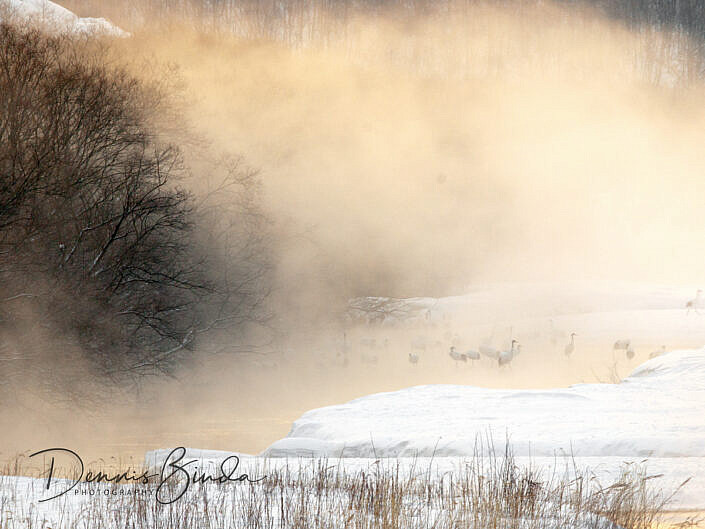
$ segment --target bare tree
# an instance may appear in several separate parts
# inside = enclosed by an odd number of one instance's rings
[[[76,344],[109,375],[170,370],[199,337],[216,330],[242,333],[246,323],[263,321],[268,264],[263,236],[264,219],[257,209],[256,177],[235,163],[212,163],[205,168],[221,176],[217,192],[196,196],[182,186],[189,173],[178,145],[163,141],[149,118],[167,109],[167,94],[108,64],[99,48],[64,37],[0,25],[0,325],[6,328],[19,325],[26,313]]]

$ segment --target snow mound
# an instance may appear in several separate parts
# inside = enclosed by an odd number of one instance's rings
[[[0,23],[4,20],[23,22],[37,23],[42,27],[57,32],[90,35],[106,35],[126,38],[129,34],[103,18],[93,18],[79,17],[69,10],[49,0],[0,0]]]
[[[676,310],[685,314],[687,302],[692,299],[697,286],[676,287],[672,286],[609,281],[574,281],[557,284],[552,282],[536,283],[508,283],[469,288],[467,294],[438,298],[414,298],[398,299],[382,297],[370,297],[354,298],[348,301],[347,318],[354,323],[387,325],[391,326],[422,323],[439,323],[469,315],[491,322],[502,320],[514,320],[524,317],[541,317],[554,318],[559,315],[636,311]]]
[[[479,444],[485,447],[490,444],[502,451],[508,439],[516,456],[549,456],[563,453],[578,456],[663,457],[705,457],[705,349],[670,352],[646,362],[635,369],[630,376],[618,384],[581,384],[562,389],[536,390],[488,389],[470,386],[448,385],[424,385],[393,392],[369,395],[344,404],[311,410],[295,421],[289,434],[266,449],[262,454],[269,457],[399,457],[472,456]]]

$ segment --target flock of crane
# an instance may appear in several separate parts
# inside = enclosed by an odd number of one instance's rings
[[[500,367],[509,365],[521,353],[521,344],[514,338],[511,343],[511,347],[507,350],[503,350],[487,345],[482,345],[476,350],[468,350],[464,352],[457,351],[455,346],[451,346],[448,354],[455,363],[457,368],[460,362],[465,363],[472,361],[480,360],[482,356],[495,360]],[[613,346],[614,351],[624,351],[626,358],[630,360],[634,358],[636,353],[630,339],[620,339],[615,342]],[[569,358],[575,350],[575,341],[576,333],[570,333],[570,340],[566,345],[564,349],[564,355]],[[408,355],[408,360],[413,366],[419,363],[420,357],[418,353],[410,352]],[[666,350],[666,346],[662,344],[661,348],[650,353],[649,358],[652,359],[663,354]]]
[[[516,339],[512,339],[510,347],[506,350],[501,350],[489,345],[480,345],[478,350],[468,350],[464,352],[457,351],[455,346],[451,346],[448,354],[458,367],[460,362],[477,361],[483,356],[495,360],[500,367],[509,365],[521,353],[521,345]],[[618,339],[613,346],[613,351],[623,351],[628,360],[632,360],[637,355],[630,339]],[[697,290],[696,296],[685,303],[686,315],[693,311],[700,315],[699,309],[705,305],[702,290]],[[570,336],[570,341],[564,346],[564,355],[569,358],[574,352],[576,347],[575,340],[577,333],[572,332]],[[550,320],[550,331],[552,344],[556,346],[556,337],[562,334],[555,329],[553,320]],[[649,354],[649,359],[655,358],[666,352],[666,345],[662,346]],[[413,366],[419,363],[419,355],[412,351],[407,358]]]
[[[493,340],[489,339],[476,349],[470,349],[463,352],[456,349],[456,345],[451,345],[447,353],[457,367],[461,364],[480,360],[484,357],[496,362],[499,367],[508,366],[520,355],[522,347],[518,340],[514,339],[502,348],[497,348],[489,344]],[[576,338],[578,334],[573,332],[567,337],[565,332],[556,329],[553,320],[549,320],[550,328],[548,334],[551,344],[555,347],[559,345],[559,339],[564,342],[563,352],[565,357],[571,357],[576,350]],[[627,360],[632,360],[637,355],[631,339],[617,339],[613,345],[613,352],[622,352]],[[422,356],[420,352],[426,350],[426,342],[423,337],[419,337],[412,342],[412,352],[408,352],[408,362],[415,367],[420,361]],[[693,311],[697,314],[700,314],[699,310],[705,306],[702,290],[698,290],[694,298],[685,303],[686,315]],[[666,352],[666,345],[662,346],[648,355],[650,360]],[[370,346],[366,341],[361,340],[361,345]],[[441,346],[441,342],[437,342],[436,346]],[[449,332],[447,338],[450,338]]]

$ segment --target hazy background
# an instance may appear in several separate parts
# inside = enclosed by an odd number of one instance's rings
[[[629,32],[618,22],[576,6],[515,7],[511,2],[505,8],[463,4],[463,9],[411,19],[392,13],[352,20],[345,34],[292,49],[279,42],[247,41],[179,26],[172,32],[136,32],[135,37],[117,45],[115,51],[130,56],[144,54],[177,65],[191,99],[189,118],[217,146],[238,151],[262,176],[269,211],[276,222],[287,230],[279,268],[287,298],[293,286],[328,280],[326,287],[354,295],[445,295],[459,292],[474,282],[538,279],[615,278],[655,281],[698,282],[705,239],[700,226],[703,158],[701,82],[682,79],[678,69],[692,60],[687,36],[664,34],[670,53],[649,57],[640,33]]]

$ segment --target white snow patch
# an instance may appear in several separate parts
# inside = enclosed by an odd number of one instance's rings
[[[129,34],[103,18],[97,18],[79,17],[69,10],[49,0],[0,0],[0,22],[4,20],[38,23],[44,28],[54,31],[90,35],[97,35],[101,34],[122,37],[130,36]]]
[[[620,384],[581,384],[562,389],[538,390],[489,389],[470,386],[448,385],[427,385],[363,397],[344,404],[311,410],[295,421],[289,434],[269,447],[263,455],[278,457],[311,455],[333,457],[471,456],[476,449],[476,443],[489,441],[495,446],[503,447],[508,437],[515,454],[519,456],[550,456],[561,453],[583,456],[662,457],[705,457],[705,349],[672,352],[645,362]]]

